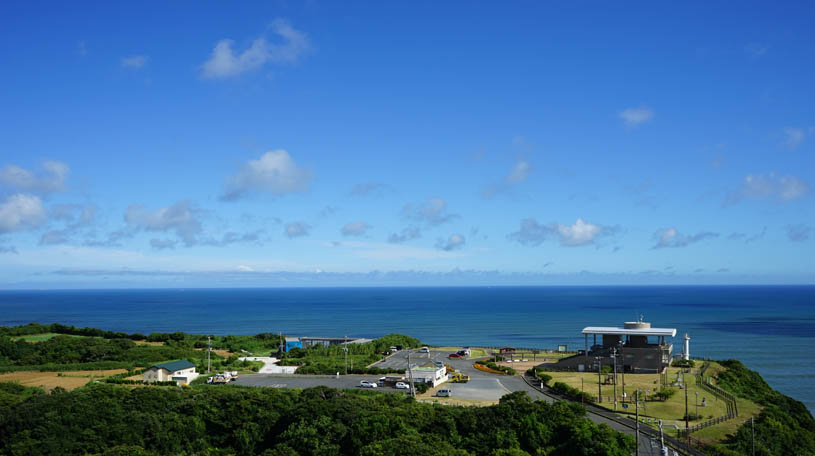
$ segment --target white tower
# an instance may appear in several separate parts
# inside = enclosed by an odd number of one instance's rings
[[[690,359],[689,346],[690,336],[686,333],[685,332],[684,339],[684,347],[683,358],[684,360],[688,360]]]

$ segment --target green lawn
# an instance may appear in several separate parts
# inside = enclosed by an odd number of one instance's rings
[[[676,433],[671,424],[684,428],[685,400],[685,390],[672,387],[677,392],[667,401],[646,400],[644,406],[640,405],[640,417],[644,420],[662,420],[671,434]],[[701,419],[690,422],[690,426],[726,414],[726,404],[697,385],[694,373],[698,368],[687,374],[688,388],[688,410],[693,415],[696,411],[696,395],[698,391],[699,405],[698,409]],[[759,405],[745,399],[738,399],[739,417],[702,430],[692,434],[695,438],[707,441],[719,441],[725,438],[727,434],[732,433],[751,416],[757,416],[761,409]],[[655,374],[625,374],[625,381],[628,409],[622,409],[622,375],[618,373],[618,402],[617,413],[622,415],[635,414],[633,399],[634,389],[649,390],[648,397],[659,388],[659,376]],[[559,381],[580,389],[582,377],[585,392],[597,397],[598,377],[596,373],[562,372],[545,372],[553,377],[549,384]],[[613,384],[600,384],[604,402],[597,404],[614,411],[613,394]],[[668,378],[671,383],[676,380],[680,368],[668,368]],[[707,374],[710,375],[724,368],[713,362]],[[705,408],[701,406],[703,397],[707,399]],[[601,383],[607,377],[602,374]]]
[[[66,334],[50,333],[42,333],[44,334],[39,334],[20,336],[14,336],[10,338],[13,340],[21,340],[34,343],[39,342],[45,341],[57,336],[64,335]],[[87,336],[71,335],[66,335],[69,337],[74,337],[78,338]]]

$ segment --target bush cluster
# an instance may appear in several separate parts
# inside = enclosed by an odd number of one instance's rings
[[[575,401],[594,402],[595,400],[592,396],[576,388],[561,382],[555,382],[552,387],[552,391],[568,399]]]
[[[514,369],[509,367],[497,365],[497,364],[491,361],[480,361],[474,364],[479,364],[489,369],[503,373],[507,375],[517,375],[517,371]]]

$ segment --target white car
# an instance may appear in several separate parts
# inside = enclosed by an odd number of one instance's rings
[[[395,384],[395,388],[398,389],[409,389],[409,385],[406,383],[402,382],[398,382]]]
[[[419,353],[429,353],[430,351],[428,347],[422,347],[419,351]]]
[[[364,388],[376,388],[377,386],[377,384],[376,383],[365,380],[364,380],[360,382],[360,386]]]
[[[436,394],[437,397],[451,397],[452,395],[452,391],[449,389],[440,389]]]

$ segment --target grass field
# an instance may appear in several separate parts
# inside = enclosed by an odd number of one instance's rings
[[[21,340],[34,343],[39,342],[45,341],[57,336],[63,335],[65,334],[51,333],[46,333],[42,334],[38,334],[22,336],[15,336],[10,338],[13,340]],[[68,335],[68,337],[86,337],[84,336],[72,335]]]
[[[125,369],[115,369],[111,370],[89,371],[57,372],[48,372],[28,371],[0,374],[0,382],[17,382],[24,386],[33,386],[40,387],[48,391],[58,386],[70,390],[80,387],[95,379],[101,379],[111,375],[127,372]]]
[[[665,401],[648,400],[640,404],[640,416],[644,421],[661,419],[671,433],[675,432],[672,424],[684,428],[685,402],[685,389],[673,388],[676,392],[673,397]],[[691,426],[715,417],[726,415],[726,404],[697,385],[693,369],[691,374],[687,374],[688,388],[688,411],[692,414],[696,413],[697,391],[699,404],[698,411],[701,419],[689,422]],[[624,403],[622,397],[622,375],[618,373],[618,402],[617,413],[623,415],[635,415],[633,400],[634,389],[648,390],[647,397],[660,388],[659,376],[655,374],[629,374],[625,374],[625,389],[627,397]],[[759,405],[745,399],[738,399],[739,417],[702,430],[692,434],[694,438],[709,442],[722,440],[727,434],[732,433],[751,416],[757,416],[761,409]],[[546,372],[553,377],[549,385],[557,381],[565,383],[581,390],[581,377],[585,392],[597,398],[598,378],[597,373],[559,372]],[[613,384],[604,384],[607,375],[601,375],[601,389],[603,400],[599,405],[614,411],[613,392]],[[680,368],[668,368],[668,378],[671,383],[675,381]],[[712,375],[725,369],[713,362],[706,374]],[[704,397],[706,401],[706,407],[700,406]],[[628,405],[628,409],[623,409],[623,403]]]

